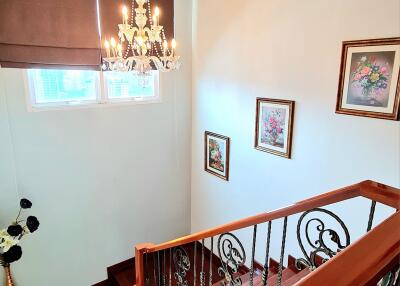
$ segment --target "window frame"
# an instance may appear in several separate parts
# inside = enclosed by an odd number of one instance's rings
[[[160,89],[160,73],[159,71],[155,73],[154,78],[154,92],[155,96],[147,97],[132,97],[114,98],[110,98],[108,95],[108,89],[107,82],[105,78],[104,72],[100,72],[100,78],[101,78],[100,82],[102,86],[101,98],[101,102],[103,99],[106,104],[115,104],[138,103],[156,103],[161,102]]]
[[[30,112],[51,111],[56,110],[82,109],[132,105],[160,103],[162,102],[160,87],[161,83],[160,76],[160,72],[155,73],[154,80],[154,92],[155,96],[149,97],[140,97],[108,98],[108,92],[107,85],[103,71],[94,71],[96,74],[95,90],[96,96],[94,100],[71,100],[55,102],[41,103],[36,102],[35,86],[34,79],[27,68],[23,73],[25,89],[25,95],[27,110]]]

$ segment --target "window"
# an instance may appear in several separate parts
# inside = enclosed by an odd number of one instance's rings
[[[155,102],[159,101],[159,72],[154,71],[145,77],[139,77],[133,73],[109,72],[102,73],[97,71],[75,70],[32,69],[27,71],[27,78],[29,89],[29,107],[34,110],[71,107],[72,106],[91,106],[133,102]]]
[[[77,103],[90,103],[96,102],[99,97],[98,94],[98,85],[99,80],[97,72],[91,71],[54,70],[38,69],[36,70],[28,70],[28,78],[30,86],[31,98],[31,102],[33,106],[48,105],[57,105]]]
[[[158,81],[158,72],[153,72],[148,76],[142,78],[138,78],[134,73],[108,72],[104,73],[105,84],[108,100],[121,100],[133,99],[142,100],[152,98],[154,98],[158,92],[157,93],[158,85],[154,83]]]

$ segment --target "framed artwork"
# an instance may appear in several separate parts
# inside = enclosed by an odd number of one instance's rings
[[[293,121],[295,102],[293,101],[262,98],[257,98],[256,111],[255,143],[255,149],[288,158],[291,158],[291,145],[293,125]]]
[[[338,95],[336,109],[336,113],[393,120],[399,120],[400,86],[400,38],[381,39],[352,41],[343,42],[341,64],[339,80]]]
[[[229,164],[230,142],[230,138],[221,135],[206,131],[205,134],[205,163],[204,161],[205,171],[206,171],[227,181],[229,180]]]

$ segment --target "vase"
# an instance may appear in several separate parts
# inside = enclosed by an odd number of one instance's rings
[[[12,278],[11,272],[10,265],[6,265],[8,266],[4,266],[5,274],[5,286],[15,286],[15,285]]]

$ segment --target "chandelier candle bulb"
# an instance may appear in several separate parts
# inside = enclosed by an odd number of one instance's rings
[[[158,26],[157,16],[155,14],[153,17],[153,26]]]
[[[111,42],[112,52],[112,56],[115,57],[116,57],[116,42],[114,38],[112,37],[110,41]]]
[[[160,9],[157,7],[155,7],[154,15],[153,19],[154,23],[154,26],[158,26],[158,20],[160,13]]]
[[[174,56],[175,51],[176,47],[176,43],[175,39],[172,39],[171,45],[172,47],[172,56]]]
[[[104,46],[106,50],[106,55],[108,59],[110,56],[110,44],[108,40],[105,40],[104,45]]]
[[[123,24],[125,24],[125,26],[128,22],[128,8],[125,6],[124,5],[122,9],[123,19]]]

